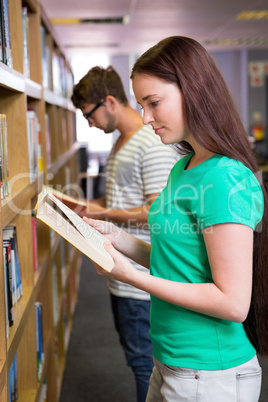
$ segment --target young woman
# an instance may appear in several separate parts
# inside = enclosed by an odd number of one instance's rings
[[[150,336],[153,343],[155,364],[147,397],[148,402],[168,401],[231,402],[258,402],[261,384],[261,370],[255,352],[266,354],[268,350],[268,309],[267,198],[247,136],[223,78],[209,53],[195,40],[184,37],[171,37],[163,40],[143,54],[135,63],[131,75],[135,96],[143,111],[143,123],[151,125],[164,144],[175,144],[186,155],[176,163],[170,174],[167,186],[150,207],[148,218],[151,236],[151,245],[142,242],[109,223],[84,219],[90,224],[106,235],[113,245],[107,245],[107,249],[114,259],[115,265],[110,274],[96,266],[99,273],[132,285],[151,293],[151,325]],[[130,257],[150,269],[150,276],[135,270],[122,254]]]

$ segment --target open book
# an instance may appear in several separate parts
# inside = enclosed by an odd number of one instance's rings
[[[104,243],[109,241],[107,238],[89,225],[79,216],[57,198],[49,191],[47,189],[43,189],[39,195],[35,209],[37,218],[39,219],[49,226],[74,246],[95,262],[106,270],[110,272],[114,266],[114,262],[111,256],[104,248]]]
[[[87,207],[87,203],[86,200],[77,198],[78,197],[73,197],[66,194],[51,187],[47,185],[43,185],[42,188],[42,190],[46,190],[52,194],[59,199],[72,210],[79,209],[79,207],[84,208],[82,207]]]

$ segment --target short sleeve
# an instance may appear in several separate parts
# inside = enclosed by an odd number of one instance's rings
[[[200,200],[197,219],[200,227],[202,228],[221,223],[238,223],[246,225],[250,227],[254,230],[256,226],[262,218],[264,206],[263,194],[259,182],[250,170],[245,167],[239,167],[231,169],[221,167],[206,175],[203,187],[200,191]]]
[[[142,165],[142,176],[144,187],[144,191],[146,195],[161,192],[166,185],[169,174],[171,170],[180,157],[180,155],[173,149],[169,146],[161,143],[157,143],[147,148],[143,156]]]

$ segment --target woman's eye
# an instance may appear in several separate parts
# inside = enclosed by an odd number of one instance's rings
[[[153,107],[156,107],[158,105],[159,101],[154,101],[149,104]]]

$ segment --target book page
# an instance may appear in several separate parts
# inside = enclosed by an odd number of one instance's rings
[[[87,206],[87,202],[85,200],[70,196],[49,186],[45,186],[44,184],[43,189],[44,190],[45,190],[57,197],[58,197],[61,199],[68,201],[72,203],[75,203],[80,206]]]
[[[104,243],[109,241],[107,238],[89,225],[78,215],[50,193],[46,190],[43,190],[39,195],[36,207],[37,213],[37,218],[41,220],[48,225],[59,234],[90,258],[105,269],[109,271],[113,268],[114,262],[111,256],[104,248]],[[55,209],[55,205],[59,208],[60,212]]]

